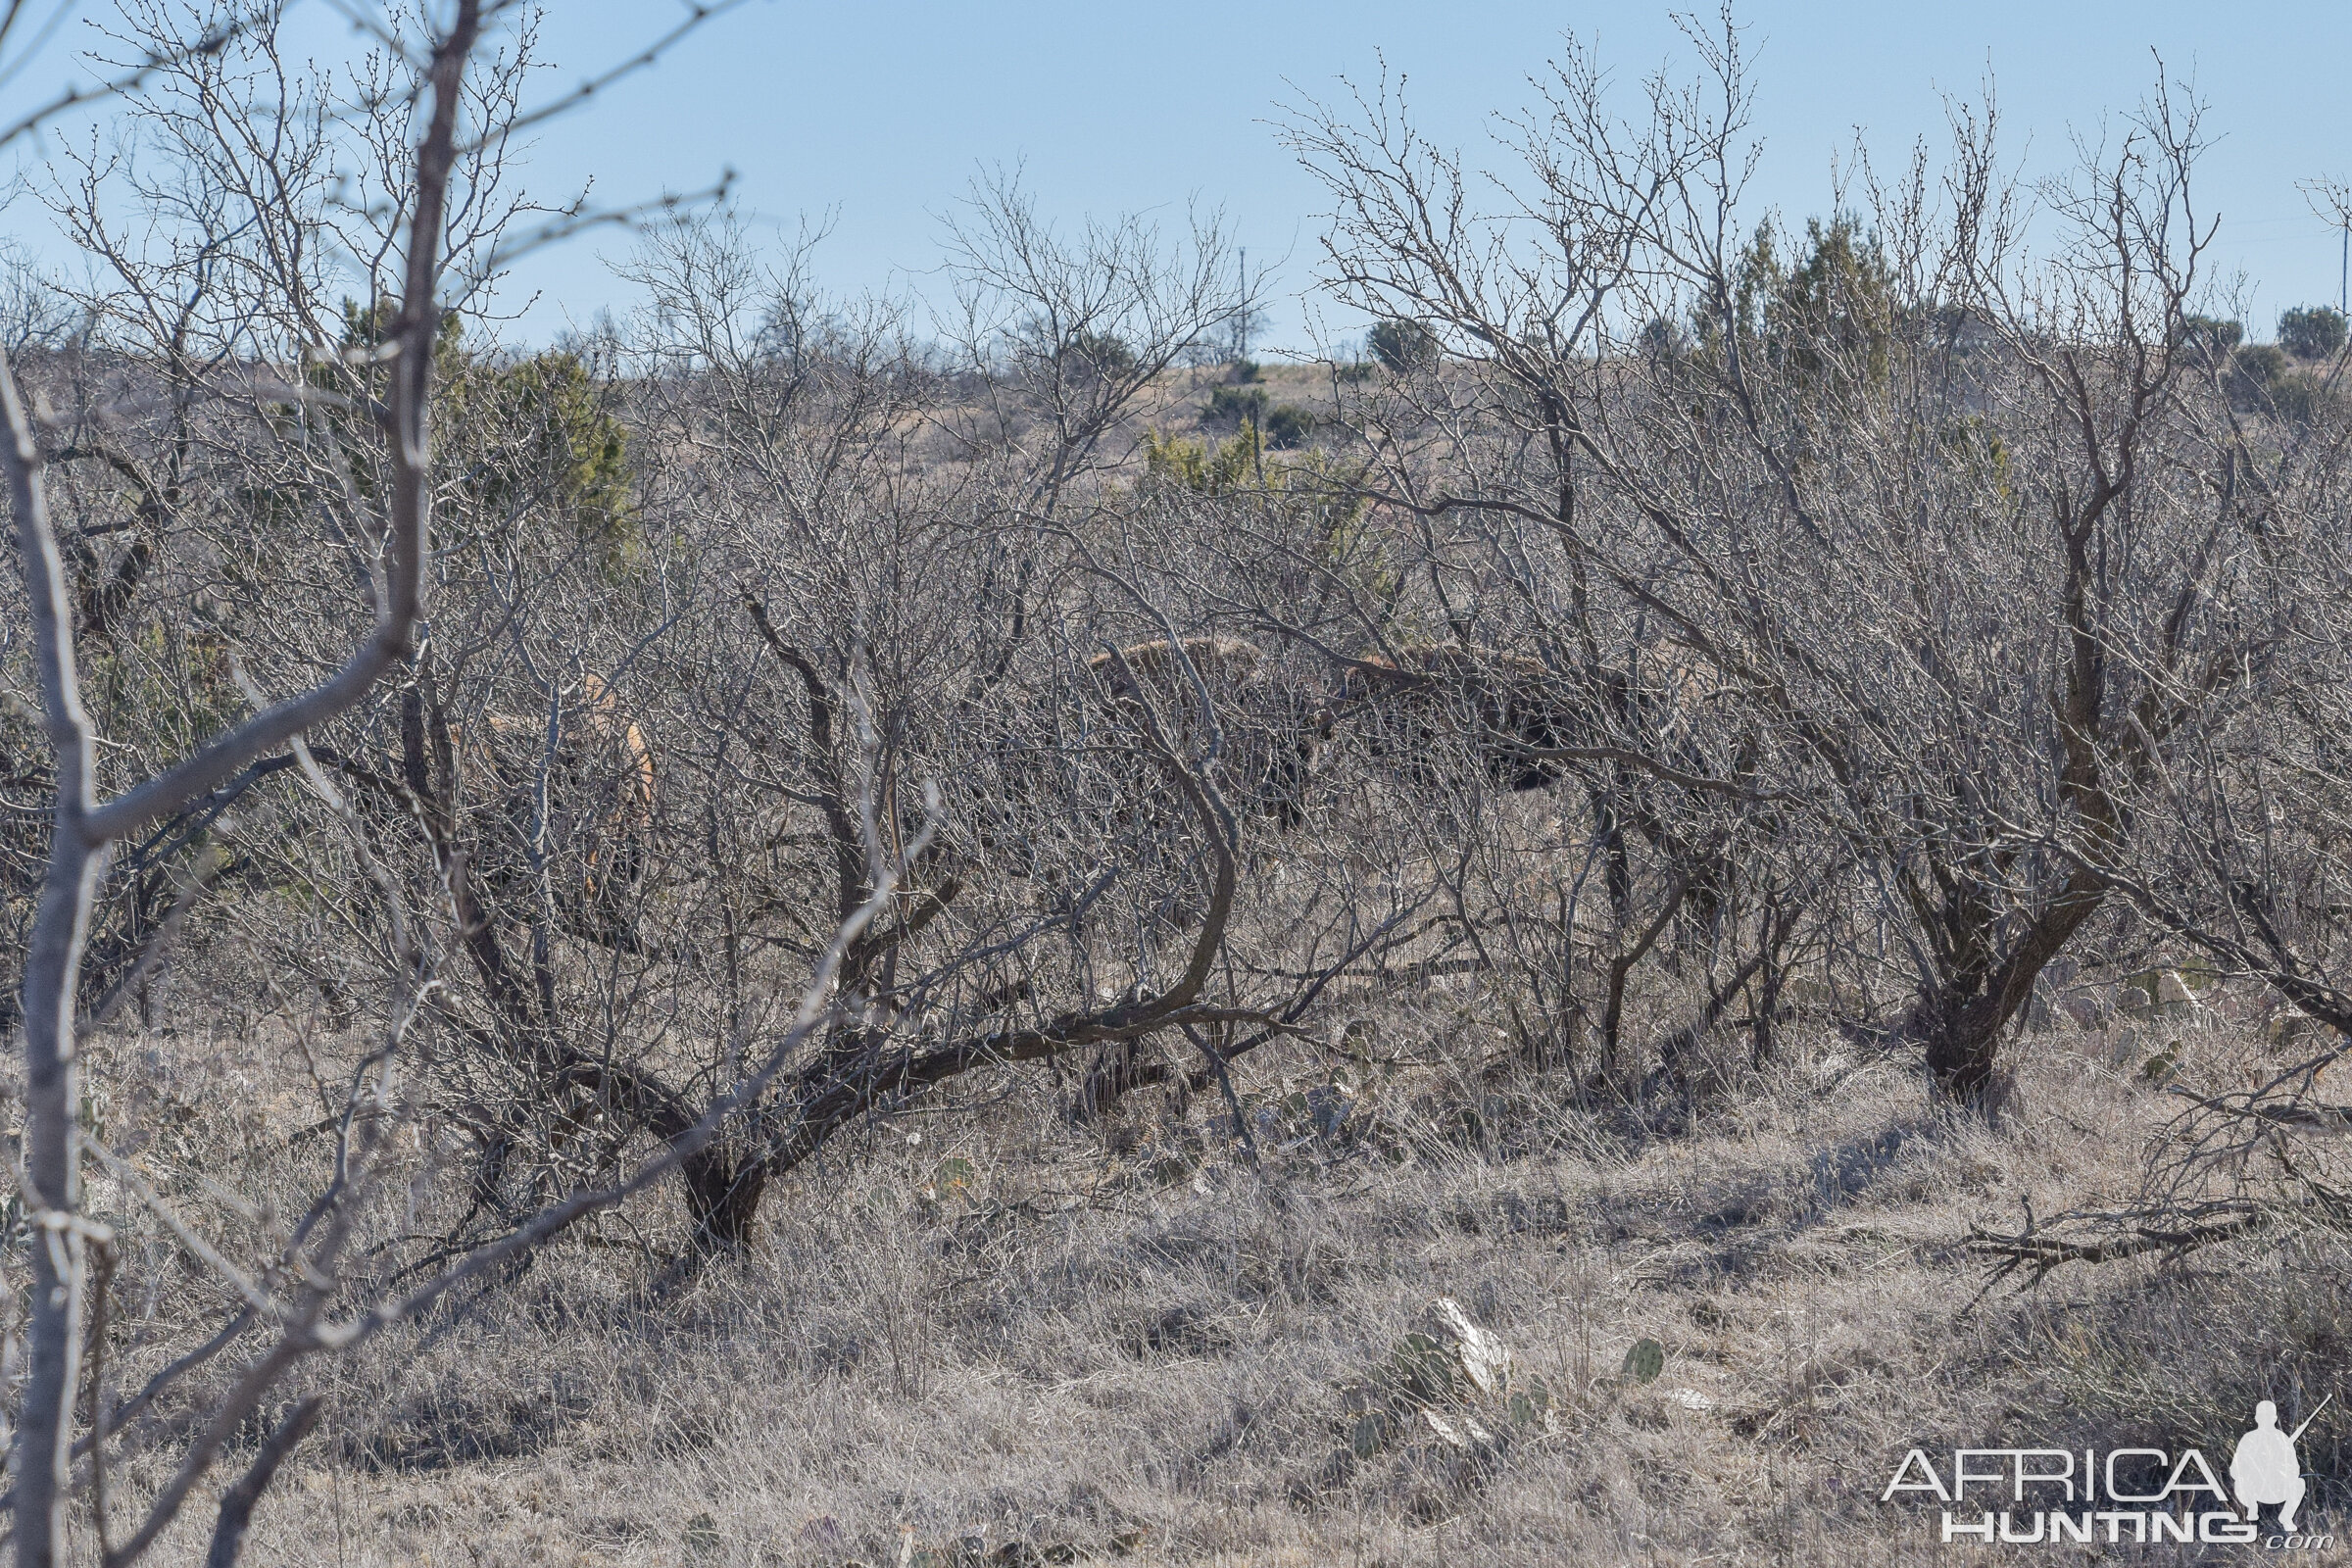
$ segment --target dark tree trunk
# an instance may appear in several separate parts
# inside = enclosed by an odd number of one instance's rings
[[[763,1160],[713,1145],[686,1157],[680,1164],[697,1251],[706,1253],[740,1252],[749,1250],[755,1240],[756,1217],[768,1176]]]
[[[1956,983],[1947,981],[1917,1001],[1903,1032],[1926,1045],[1926,1062],[1937,1094],[1956,1102],[1983,1108],[1994,1084],[2001,1034],[2030,1000],[2038,974],[2103,903],[2104,887],[2086,872],[2078,872],[1995,965]]]
[[[1617,929],[1622,930],[1633,924],[1633,879],[1630,859],[1616,807],[1617,790],[1595,787],[1591,790],[1595,837],[1601,846],[1604,881],[1612,918]]]
[[[1911,1031],[1925,1041],[1926,1063],[1937,1096],[1960,1105],[1984,1106],[1994,1082],[2000,1033],[2007,1020],[1998,1008],[1997,998],[1981,994],[1972,998],[1924,1002],[1915,1010]]]

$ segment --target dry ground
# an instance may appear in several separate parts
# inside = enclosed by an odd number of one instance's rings
[[[2018,1095],[1992,1126],[1932,1115],[1913,1063],[1816,1040],[1706,1102],[1602,1115],[1560,1110],[1556,1084],[1482,1085],[1411,1056],[1252,1060],[1244,1082],[1256,1167],[1217,1094],[1132,1106],[1110,1126],[1077,1132],[1018,1096],[977,1115],[902,1117],[773,1198],[763,1250],[691,1275],[674,1264],[674,1199],[602,1224],[599,1246],[565,1245],[506,1288],[336,1374],[333,1412],[259,1514],[250,1561],[263,1564],[891,1564],[1121,1560],[1149,1564],[1882,1563],[1940,1560],[1932,1510],[1877,1499],[1906,1447],[2194,1444],[2225,1454],[2257,1396],[2304,1411],[2343,1381],[2352,1246],[2312,1235],[2198,1254],[2185,1266],[2075,1269],[2034,1290],[1995,1288],[1956,1244],[1973,1219],[2005,1223],[2130,1189],[2163,1099],[2134,1069],[2172,1029],[2118,1023],[2026,1039]],[[1556,1431],[1512,1429],[1468,1457],[1418,1427],[1350,1463],[1346,1388],[1379,1370],[1443,1295],[1500,1336],[1554,1396]],[[2186,1034],[2190,1069],[2227,1078],[2259,1047],[2245,1030]],[[2306,1468],[2343,1476],[2349,1411],[2306,1436]],[[115,1080],[156,1069],[160,1045],[123,1040],[105,1054]],[[1664,1373],[1645,1385],[1620,1375],[1641,1339],[1663,1346]],[[2324,1482],[2310,1516],[2332,1527],[2347,1492]],[[166,1559],[196,1561],[204,1531],[187,1526]],[[248,1132],[240,1148],[263,1159],[274,1134]]]

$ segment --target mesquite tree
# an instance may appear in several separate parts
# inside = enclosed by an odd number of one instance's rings
[[[1747,172],[1747,77],[1738,30],[1693,35],[1706,79],[1688,88],[1654,77],[1640,118],[1620,122],[1591,58],[1574,52],[1554,70],[1539,111],[1511,123],[1522,166],[1487,205],[1457,160],[1421,140],[1391,93],[1298,115],[1291,140],[1336,203],[1324,270],[1333,289],[1375,315],[1422,323],[1448,356],[1355,405],[1374,466],[1365,491],[1425,531],[1431,608],[1454,627],[1500,621],[1552,670],[1592,736],[1625,753],[1592,790],[1608,856],[1644,839],[1675,902],[1715,900],[1740,879],[1724,847],[1784,837],[1675,828],[1653,805],[1661,791],[1773,805],[1775,819],[1839,845],[1895,931],[1912,1000],[1890,1027],[1920,1045],[1941,1089],[1974,1101],[1996,1087],[1996,1048],[2044,967],[2104,905],[2105,885],[2048,840],[2120,841],[2131,829],[2118,800],[2233,699],[2266,633],[2217,591],[2219,566],[2258,539],[2196,318],[2211,229],[2191,199],[2197,116],[2161,88],[2115,147],[2094,154],[2049,204],[2063,233],[2049,254],[2026,255],[1987,123],[1960,115],[1947,170],[1870,187],[1865,212],[1791,235],[1734,226]],[[1732,720],[1698,743],[1683,712],[1700,692]],[[1783,876],[1765,875],[1772,905],[1810,901]]]
[[[49,795],[51,836],[22,946],[24,1255],[29,1278],[11,1462],[14,1543],[21,1563],[50,1565],[68,1555],[69,1504],[87,1494],[101,1560],[127,1564],[155,1545],[234,1436],[315,1354],[350,1349],[675,1165],[724,1119],[716,1108],[653,1163],[521,1221],[402,1285],[359,1261],[373,1208],[402,1168],[397,1136],[421,1113],[412,1067],[464,876],[404,886],[351,786],[378,778],[370,759],[305,741],[354,712],[416,657],[433,574],[436,398],[451,304],[495,273],[515,206],[496,194],[507,138],[534,118],[516,103],[528,13],[505,0],[455,0],[444,15],[386,20],[351,102],[279,54],[277,11],[129,9],[115,93],[126,142],[157,157],[70,160],[48,198],[98,267],[79,341],[0,364],[0,448],[17,534],[23,600],[13,651],[37,688],[44,753],[23,771]],[[315,799],[320,845],[339,844],[358,880],[344,891],[380,962],[383,1017],[323,1122],[328,1157],[307,1209],[284,1228],[263,1222],[257,1249],[206,1237],[87,1123],[80,1077],[85,1036],[160,959],[191,904],[234,854],[228,811],[269,779],[300,779]],[[102,1356],[118,1235],[85,1205],[83,1159],[99,1161],[112,1191],[171,1237],[228,1304],[213,1332],[128,1396],[115,1398],[91,1367],[87,1428],[78,1423],[84,1343]],[[319,1413],[318,1397],[296,1398],[220,1504],[209,1560],[234,1561],[256,1501]],[[159,1400],[192,1396],[166,1478],[134,1495],[125,1527],[106,1487],[110,1464],[159,1438],[141,1423]],[[322,236],[337,220],[363,303],[337,312]],[[131,911],[107,930],[100,975],[86,973],[94,915],[112,888]],[[84,655],[94,656],[108,726],[136,736],[100,756]],[[126,239],[109,217],[116,179],[154,220]],[[351,175],[379,199],[336,208],[337,174]],[[802,1011],[820,1012],[829,963],[822,954]],[[309,563],[331,564],[315,594],[298,592]],[[292,545],[315,520],[330,548]],[[234,1368],[206,1386],[207,1366],[226,1354]]]

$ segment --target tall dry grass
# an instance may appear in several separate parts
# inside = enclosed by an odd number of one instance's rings
[[[1701,1093],[1574,1108],[1557,1081],[1472,1076],[1424,1044],[1461,1025],[1450,1013],[1398,1008],[1336,1049],[1253,1059],[1239,1080],[1246,1145],[1221,1095],[1143,1096],[1095,1128],[1073,1130],[1043,1092],[984,1083],[963,1105],[865,1128],[782,1196],[754,1255],[692,1267],[669,1194],[602,1219],[493,1291],[410,1327],[333,1383],[330,1416],[257,1519],[254,1560],[277,1563],[918,1564],[1119,1560],[1194,1564],[1882,1563],[1937,1560],[1933,1512],[1878,1496],[1906,1447],[2193,1445],[2224,1454],[2259,1396],[2307,1408],[2342,1389],[2352,1247],[2320,1232],[1994,1288],[1959,1244],[1968,1227],[2129,1194],[2164,1098],[2136,1070],[2165,1027],[2118,1020],[2030,1038],[2007,1108],[1991,1123],[1932,1114],[1915,1064],[1815,1036],[1762,1073],[1725,1056]],[[259,1028],[225,1040],[124,1034],[100,1050],[99,1096],[165,1127],[152,1155],[205,1165],[204,1181],[267,1204],[307,1108],[255,1098],[259,1085],[301,1081]],[[1440,1297],[1461,1302],[1553,1396],[1552,1431],[1508,1427],[1467,1452],[1413,1425],[1364,1459],[1349,1458],[1348,1390],[1379,1376]],[[125,1262],[118,1376],[202,1315],[165,1239],[143,1235]],[[2191,1033],[2185,1070],[2226,1078],[2264,1048],[2248,1030]],[[2308,1469],[2338,1476],[2351,1425],[2323,1419],[2304,1442]],[[1666,1353],[1654,1382],[1625,1376],[1628,1349],[1652,1338]],[[2344,1489],[2326,1479],[2310,1517],[2330,1520]],[[200,1533],[183,1530],[174,1556],[196,1561]]]

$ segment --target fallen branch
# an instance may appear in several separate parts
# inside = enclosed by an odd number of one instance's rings
[[[1994,1275],[1996,1282],[2021,1267],[2032,1266],[2034,1284],[2055,1269],[2069,1263],[2104,1263],[2152,1254],[2163,1254],[2168,1262],[2211,1245],[2247,1236],[2267,1227],[2274,1216],[2266,1209],[2249,1209],[2226,1220],[2183,1228],[2134,1227],[2130,1234],[2098,1242],[2074,1241],[2036,1236],[2031,1223],[2024,1233],[2000,1234],[1973,1225],[1963,1246],[1971,1253],[2003,1259]]]

